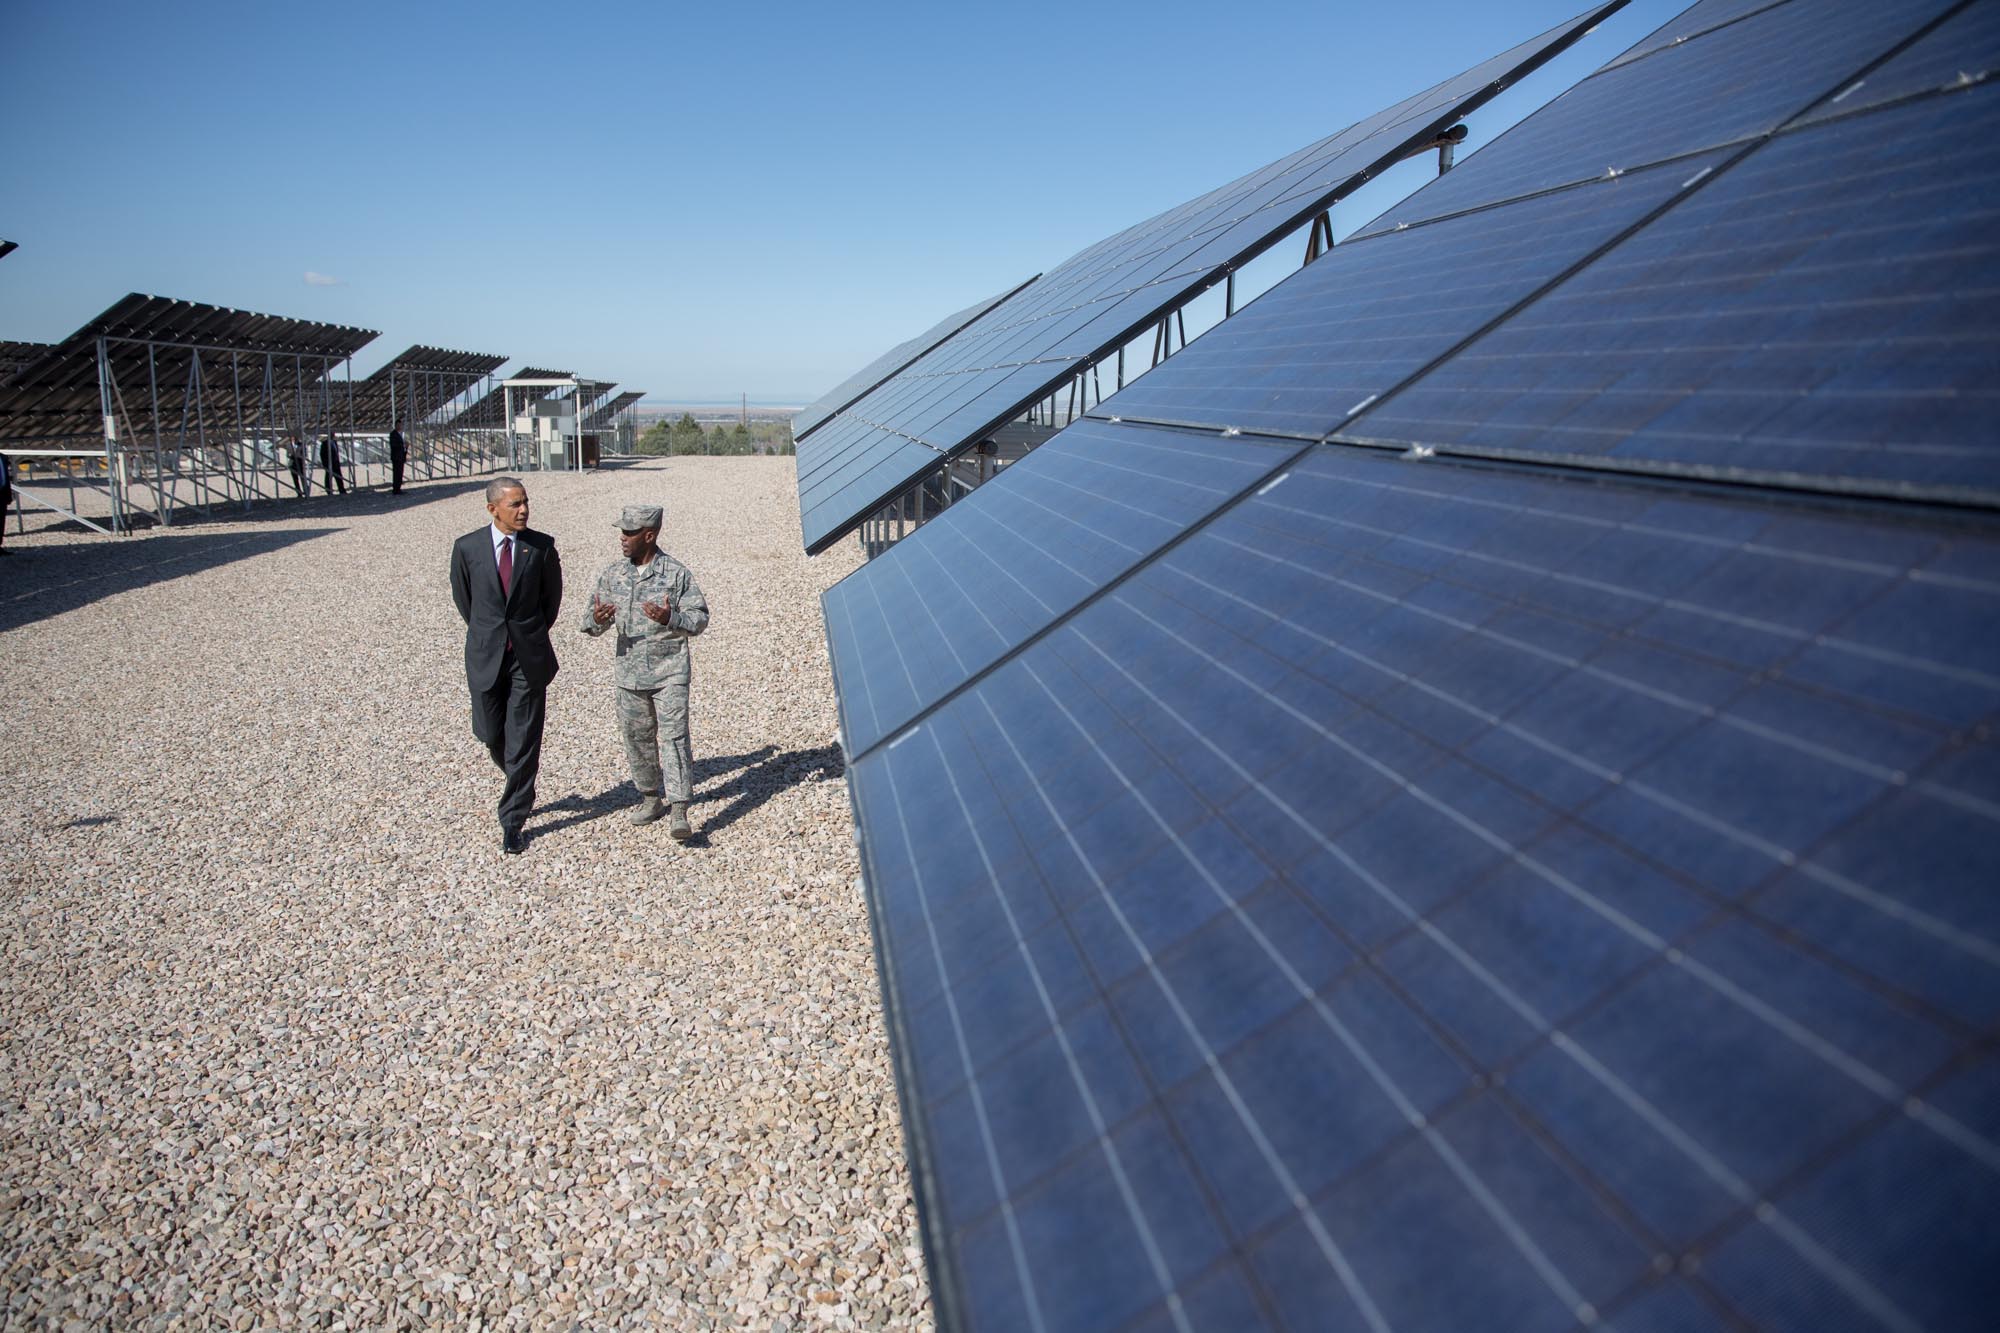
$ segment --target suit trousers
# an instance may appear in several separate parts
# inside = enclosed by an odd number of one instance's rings
[[[472,697],[472,727],[475,737],[487,746],[490,756],[506,777],[497,812],[502,828],[520,830],[533,809],[545,719],[545,688],[532,686],[511,649],[506,652],[493,687]]]

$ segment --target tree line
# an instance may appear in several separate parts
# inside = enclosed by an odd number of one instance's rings
[[[762,420],[745,423],[715,423],[706,427],[685,411],[678,420],[670,423],[662,419],[643,431],[633,447],[637,453],[658,456],[778,454],[790,456],[796,453],[789,420]]]

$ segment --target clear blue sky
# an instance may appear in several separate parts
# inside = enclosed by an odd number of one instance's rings
[[[380,329],[357,373],[417,341],[572,369],[677,401],[807,402],[893,343],[1109,234],[1340,128],[1584,9],[1584,0],[1441,0],[1003,5],[341,4],[11,0],[0,50],[0,232],[22,247],[0,263],[0,338],[57,340],[130,290]],[[1679,11],[1679,0],[1640,0],[1470,125],[1477,145]],[[1343,234],[1429,175],[1412,163],[1336,213]]]

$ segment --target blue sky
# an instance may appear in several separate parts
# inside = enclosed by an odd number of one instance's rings
[[[355,364],[361,374],[414,341],[495,354],[617,381],[663,400],[804,403],[892,344],[1116,231],[1334,131],[1583,10],[1583,0],[1089,4],[933,5],[312,5],[11,0],[0,68],[0,235],[22,247],[0,263],[0,338],[56,340],[131,290],[381,330]],[[1471,149],[1679,11],[1677,0],[1636,0],[1575,49],[1471,121]],[[1407,164],[1335,212],[1342,235],[1428,177],[1430,165]]]

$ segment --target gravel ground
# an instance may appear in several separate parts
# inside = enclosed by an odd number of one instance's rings
[[[563,628],[529,853],[501,857],[493,811],[500,778],[469,733],[458,623],[445,582],[449,541],[485,520],[475,480],[260,508],[254,518],[119,538],[32,533],[0,567],[0,885],[7,907],[0,1003],[0,1319],[26,1327],[586,1327],[925,1328],[930,1320],[843,780],[816,596],[859,559],[852,545],[808,563],[801,555],[790,459],[657,460],[601,474],[530,477],[533,520],[564,552],[571,624],[598,566],[617,555],[612,522],[624,502],[666,503],[665,547],[695,570],[715,615],[694,656],[695,842],[623,819],[633,799],[610,718],[608,645]]]

